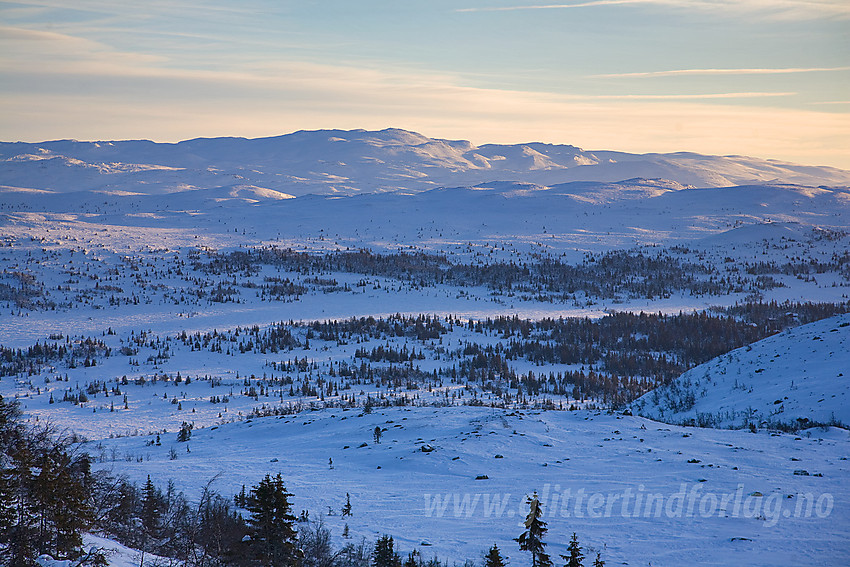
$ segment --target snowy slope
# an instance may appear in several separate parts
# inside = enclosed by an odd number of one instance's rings
[[[526,513],[525,496],[535,490],[542,496],[550,554],[564,553],[570,534],[576,532],[587,550],[599,550],[608,564],[671,566],[690,565],[839,565],[850,554],[848,492],[850,441],[844,431],[826,435],[815,431],[812,438],[664,426],[644,419],[583,411],[517,412],[470,407],[438,408],[381,408],[366,416],[359,410],[329,410],[245,421],[196,431],[188,443],[176,443],[174,432],[162,436],[162,446],[150,445],[151,437],[129,437],[88,443],[87,448],[104,456],[99,466],[123,473],[138,483],[149,475],[160,485],[173,478],[177,488],[194,497],[217,474],[213,489],[232,495],[266,475],[281,473],[294,497],[294,511],[308,510],[314,520],[322,516],[338,547],[346,542],[340,535],[348,523],[353,543],[390,533],[404,555],[416,547],[426,559],[436,556],[451,563],[479,559],[496,542],[514,565],[528,565],[531,559],[512,541],[522,532],[520,521]],[[795,513],[807,492],[834,505],[823,517]],[[636,508],[636,495],[662,494],[664,509],[658,514]],[[344,519],[339,512],[349,492],[354,515]],[[375,443],[372,432],[376,426],[384,430],[380,443]],[[683,509],[677,513],[677,499],[684,498]],[[809,477],[793,473],[806,468]]]
[[[329,130],[296,133],[261,139],[228,138],[198,139],[172,144],[143,141],[84,142],[69,140],[35,143],[0,143],[0,185],[60,191],[103,190],[117,189],[153,194],[226,186],[240,183],[294,195],[315,194],[351,194],[399,190],[420,191],[436,187],[472,185],[501,180],[518,181],[547,185],[576,181],[610,182],[638,177],[671,179],[685,185],[713,187],[758,183],[791,183],[813,185],[850,185],[850,172],[834,168],[806,166],[742,156],[707,156],[689,153],[659,154],[632,154],[608,151],[586,151],[573,146],[536,143],[509,145],[474,145],[469,142],[432,139],[413,132],[390,128],[378,132]]]
[[[798,427],[813,423],[829,423],[836,420],[844,424],[850,423],[850,315],[841,315],[786,331],[732,352],[692,369],[681,376],[669,386],[659,388],[636,401],[633,406],[641,415],[669,423],[685,423],[690,422],[718,427],[742,427],[749,423],[759,426],[780,423]]]

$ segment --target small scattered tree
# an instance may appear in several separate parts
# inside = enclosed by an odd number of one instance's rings
[[[382,431],[380,426],[376,426],[373,431],[373,436],[375,443],[380,443],[382,435]]]
[[[495,543],[485,556],[485,562],[484,567],[505,567],[504,560],[496,544]]]
[[[600,552],[597,552],[596,557],[594,561],[593,567],[603,567],[605,566],[605,562],[601,559],[601,555]]]
[[[193,425],[186,422],[183,422],[178,433],[177,438],[177,442],[185,442],[189,441],[192,435]]]
[[[346,492],[346,501],[341,511],[342,517],[351,516],[352,514],[352,506],[350,500],[350,494]]]
[[[565,567],[582,567],[582,563],[584,556],[582,553],[582,549],[578,542],[576,533],[574,531],[567,549],[569,553],[568,555],[560,555],[566,562]]]
[[[552,562],[549,556],[545,551],[546,543],[542,540],[548,530],[545,522],[541,519],[542,515],[542,509],[536,491],[528,498],[529,512],[524,523],[526,530],[516,540],[519,544],[520,550],[532,552],[532,567],[552,567]]]

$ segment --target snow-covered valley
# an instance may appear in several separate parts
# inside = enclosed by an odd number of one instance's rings
[[[447,564],[476,561],[496,542],[515,567],[529,558],[516,547],[528,495],[537,490],[549,528],[550,553],[564,553],[571,533],[611,565],[844,565],[850,556],[850,408],[847,398],[850,375],[850,172],[737,157],[588,152],[569,146],[474,146],[392,130],[303,132],[265,140],[217,139],[168,144],[144,142],[3,144],[0,186],[0,396],[18,402],[28,423],[73,435],[96,469],[182,491],[195,502],[208,484],[229,500],[267,475],[280,473],[293,497],[293,509],[329,528],[335,548],[391,534],[404,554],[416,549]],[[354,513],[341,514],[348,493]]]

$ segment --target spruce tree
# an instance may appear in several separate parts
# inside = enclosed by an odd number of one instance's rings
[[[597,552],[596,557],[594,561],[593,567],[603,567],[605,566],[605,562],[601,559],[601,555],[600,552]]]
[[[542,515],[542,509],[536,491],[528,498],[529,512],[525,521],[525,525],[526,531],[514,540],[519,543],[520,550],[524,551],[528,551],[532,553],[532,567],[552,567],[552,562],[548,554],[545,553],[545,549],[546,543],[542,540],[548,530],[545,522],[541,519]]]
[[[248,546],[251,557],[265,567],[291,567],[299,565],[301,561],[301,553],[296,544],[297,533],[294,527],[295,518],[291,512],[291,505],[289,499],[292,495],[287,492],[280,474],[273,478],[268,475],[256,486],[252,488],[248,501],[248,509],[251,515],[248,522],[250,542]]]
[[[191,438],[193,428],[192,424],[186,423],[188,422],[183,422],[178,433],[177,438],[177,442],[188,442]]]
[[[57,559],[77,559],[82,541],[80,532],[90,526],[92,515],[89,493],[92,483],[88,458],[85,454],[75,455],[70,451],[70,442],[66,439],[54,439],[50,428],[35,429],[24,426],[20,419],[20,412],[16,402],[6,402],[0,395],[0,564],[15,567],[33,565],[37,555],[48,554]]]
[[[142,489],[142,508],[140,517],[141,521],[141,527],[144,534],[156,537],[160,527],[162,507],[162,499],[161,495],[152,482],[149,474],[146,481]]]
[[[372,567],[401,567],[401,562],[400,557],[394,550],[394,542],[392,536],[384,535],[376,541],[372,556]]]
[[[409,554],[402,567],[418,567],[421,563],[421,558],[417,562],[417,556],[419,555],[418,551],[414,550],[409,553]]]
[[[504,560],[496,544],[495,543],[485,556],[485,562],[484,567],[505,567]]]
[[[18,485],[14,459],[10,455],[19,441],[21,434],[19,423],[20,412],[15,402],[7,403],[0,395],[0,536],[0,543],[6,543],[6,534],[10,534],[12,529],[16,523],[16,501],[18,493]]]
[[[343,517],[350,516],[352,515],[352,506],[350,500],[350,494],[346,492],[346,502],[343,507],[341,512]]]
[[[567,549],[570,555],[560,555],[566,562],[565,567],[582,567],[582,563],[584,556],[582,553],[582,549],[578,542],[576,533],[574,532]]]
[[[146,482],[142,489],[142,495],[140,519],[140,537],[139,546],[141,553],[141,558],[140,565],[144,565],[144,557],[145,553],[152,550],[151,548],[158,538],[160,530],[162,507],[162,499],[161,494],[153,484],[148,474]]]

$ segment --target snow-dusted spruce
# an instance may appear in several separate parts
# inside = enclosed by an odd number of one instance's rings
[[[573,533],[567,548],[569,555],[560,555],[566,562],[565,567],[582,567],[583,561],[585,557],[582,552],[582,548],[579,544],[576,533]]]
[[[532,567],[552,567],[552,562],[549,555],[545,552],[546,544],[543,540],[545,535],[548,530],[546,522],[542,520],[543,511],[536,491],[526,500],[529,506],[529,510],[524,523],[525,531],[516,538],[519,545],[520,550],[530,552],[532,559]]]

